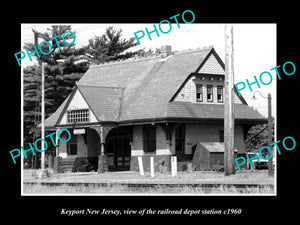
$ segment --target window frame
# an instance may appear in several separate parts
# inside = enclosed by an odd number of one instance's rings
[[[181,154],[185,152],[185,124],[180,124],[176,125],[174,129],[175,145],[175,154]],[[180,145],[178,145],[177,140],[178,141]],[[177,145],[179,148],[178,150]]]
[[[67,144],[67,152],[68,156],[76,156],[78,153],[78,146],[77,139],[77,135],[73,135],[70,140]],[[76,151],[75,155],[74,153],[71,153],[71,146],[74,145],[76,146]]]
[[[224,90],[223,85],[218,85],[217,88],[217,102],[222,103],[224,102]],[[221,100],[219,100],[219,95],[221,95]],[[221,90],[221,94],[219,94],[219,90]]]
[[[89,109],[77,109],[73,110],[68,110],[67,113],[67,123],[83,123],[90,122],[90,116]]]
[[[203,102],[203,85],[201,84],[197,84],[196,82],[196,102]],[[200,98],[198,98],[198,94],[200,94]],[[200,92],[197,91],[200,90]]]
[[[213,85],[206,85],[206,92],[207,102],[213,102]],[[208,98],[208,95],[211,94],[211,99]],[[210,94],[208,91],[210,87],[211,91]]]
[[[144,125],[143,128],[143,143],[144,151],[145,153],[150,154],[156,153],[156,126],[152,125]],[[150,134],[147,132],[147,129],[154,129],[154,139],[152,136],[151,138],[146,135]],[[149,145],[148,147],[149,142],[152,142],[153,146],[151,146],[151,149],[148,149]]]

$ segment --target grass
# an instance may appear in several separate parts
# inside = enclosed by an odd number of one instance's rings
[[[155,183],[218,183],[225,184],[229,183],[250,184],[274,184],[274,177],[269,177],[266,171],[257,171],[253,172],[249,171],[237,172],[233,175],[229,176],[224,176],[224,173],[208,171],[195,171],[191,173],[187,172],[178,172],[177,177],[172,177],[170,173],[156,173],[154,178],[150,177],[150,173],[145,173],[145,176],[140,176],[138,172],[131,171],[117,172],[108,172],[101,174],[96,173],[98,172],[82,173],[69,173],[55,174],[50,171],[49,173],[49,177],[42,180],[38,179],[36,176],[32,176],[32,170],[23,170],[23,181],[36,181],[59,182],[79,182],[91,183],[108,182],[106,183],[114,182],[129,183],[127,182],[138,183],[152,182]],[[39,174],[38,170],[35,174]]]
[[[177,177],[173,177],[168,173],[156,173],[154,178],[148,173],[141,177],[138,172],[129,171],[123,172],[110,172],[99,174],[97,172],[87,173],[73,173],[55,174],[49,171],[49,178],[40,179],[33,175],[32,170],[23,170],[23,182],[46,182],[58,184],[49,186],[40,184],[23,184],[23,194],[90,194],[174,194],[259,194],[274,194],[274,188],[269,186],[270,184],[274,184],[274,177],[269,177],[266,171],[242,171],[230,176],[224,176],[224,173],[221,173],[209,171],[196,171],[191,173],[185,172],[178,172]],[[137,188],[129,187],[120,184],[124,183],[139,183],[143,184],[148,183],[163,184],[167,183],[174,184],[183,184],[183,186],[177,187],[171,187],[161,186],[149,188]],[[226,184],[254,184],[265,185],[264,187],[256,188],[251,187],[241,188],[237,188],[233,186],[229,187]],[[186,185],[191,184],[225,184],[216,188],[194,187]],[[107,183],[111,185],[105,187],[96,185],[98,183]],[[62,183],[72,183],[76,185],[71,186]],[[35,174],[39,174],[38,170]]]
[[[121,185],[115,185],[104,187],[97,187],[93,185],[86,186],[79,184],[75,186],[62,185],[58,186],[50,186],[38,184],[24,184],[24,194],[35,194],[39,193],[44,194],[82,194],[141,194],[197,194],[274,194],[274,189],[268,186],[261,188],[256,188],[248,187],[243,189],[232,187],[225,187],[221,186],[216,188],[206,189],[208,188],[186,186],[180,187],[154,187],[143,189],[138,188],[133,188]]]

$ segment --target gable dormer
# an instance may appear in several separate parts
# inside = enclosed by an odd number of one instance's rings
[[[224,65],[219,57],[218,57],[216,52],[212,49],[212,50],[205,60],[203,61],[202,65],[198,69],[197,73],[206,74],[210,74],[225,75]]]
[[[196,72],[191,74],[180,87],[170,101],[187,102],[203,104],[224,104],[224,95],[225,93],[224,86],[225,75],[224,64],[213,48],[199,67]],[[234,102],[238,104],[242,104],[246,102],[235,93]]]
[[[60,125],[75,124],[93,123],[98,122],[98,121],[93,111],[90,107],[86,100],[83,96],[78,87],[76,86],[71,95],[65,107],[61,116],[61,118],[58,123]]]

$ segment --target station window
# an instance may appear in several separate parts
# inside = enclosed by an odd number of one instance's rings
[[[72,110],[67,112],[67,115],[68,123],[81,122],[89,122],[89,110],[87,109],[82,109],[80,110]]]
[[[156,127],[151,125],[149,126],[144,126],[144,151],[147,153],[152,153],[156,151]]]
[[[77,155],[77,136],[75,135],[73,135],[67,145],[68,156],[69,155]]]
[[[217,101],[219,102],[223,102],[223,86],[217,86]]]
[[[213,102],[213,86],[211,85],[207,85],[207,102]]]
[[[203,89],[201,84],[196,84],[196,101],[198,102],[202,102],[203,100]]]
[[[175,127],[175,152],[178,153],[184,153],[185,139],[185,124],[180,124]]]

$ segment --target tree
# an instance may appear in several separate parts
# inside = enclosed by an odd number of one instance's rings
[[[45,32],[40,32],[33,30],[39,39],[34,41],[34,43],[26,43],[25,46],[30,52],[34,52],[34,44],[37,48],[42,41],[47,41],[51,43],[52,47],[52,52],[48,55],[40,54],[40,59],[34,53],[31,57],[35,57],[39,62],[45,62],[45,105],[46,113],[45,118],[51,115],[58,108],[73,89],[75,82],[79,80],[86,71],[91,63],[103,63],[116,60],[129,58],[141,52],[141,50],[133,52],[125,51],[137,44],[134,37],[127,40],[121,38],[122,34],[122,30],[115,30],[112,26],[108,27],[103,35],[90,40],[87,46],[79,48],[75,48],[75,44],[71,45],[65,44],[61,37],[66,31],[72,30],[71,26],[52,26]],[[40,137],[35,137],[35,127],[40,120],[40,102],[41,94],[40,90],[41,82],[41,68],[38,66],[25,67],[23,72],[24,76],[24,147],[33,142]],[[41,46],[43,52],[49,52],[50,48],[46,43]],[[71,34],[65,34],[65,40],[73,38]],[[50,40],[54,36],[61,36],[56,39]],[[30,156],[26,163],[30,163]],[[40,43],[36,43],[41,39]],[[48,149],[46,153],[50,152]],[[76,37],[76,32],[74,32]]]
[[[41,55],[40,61],[46,62],[45,69],[45,79],[46,83],[45,90],[45,94],[46,98],[50,104],[46,106],[48,114],[54,112],[57,108],[63,101],[67,95],[71,92],[75,84],[75,82],[79,80],[83,74],[88,68],[88,62],[85,58],[85,52],[84,48],[75,48],[75,44],[71,45],[68,45],[63,42],[62,38],[58,38],[60,50],[55,39],[51,40],[49,39],[58,35],[60,36],[67,31],[71,30],[71,26],[53,26],[46,32],[42,33],[35,31],[34,32],[38,34],[38,36],[42,38],[46,41],[52,42],[52,50],[51,54],[47,55]],[[66,40],[72,38],[70,34],[65,35]],[[50,48],[47,44],[42,46],[46,48]],[[46,49],[42,51],[46,52],[50,50]]]
[[[40,113],[40,103],[39,99],[40,95],[40,76],[37,75],[42,71],[35,66],[29,66],[24,68],[23,75],[24,84],[23,88],[24,92],[23,112],[24,130],[24,146],[23,144],[24,149],[29,149],[29,143],[33,143],[36,139],[40,137],[40,133],[35,131],[36,126],[40,121],[41,116]],[[28,165],[32,165],[31,164],[33,157],[31,150],[26,153],[28,159],[24,158],[24,163]],[[41,155],[37,152],[36,152],[38,159]]]
[[[85,47],[90,59],[89,59],[92,63],[97,64],[104,63],[109,61],[113,61],[130,58],[140,53],[140,50],[133,52],[127,50],[137,45],[136,39],[133,37],[128,40],[121,38],[122,34],[122,29],[117,30],[110,26],[106,30],[105,34],[100,36],[96,36],[92,39],[89,39],[89,44]]]
[[[258,152],[260,148],[264,146],[268,146],[268,124],[257,124],[249,129],[246,140],[245,139],[247,152],[251,152],[256,151]],[[272,139],[274,142],[274,117],[272,117]]]
[[[67,31],[71,30],[71,26],[53,26],[50,28],[48,28],[46,32],[40,32],[33,30],[37,35],[40,38],[51,43],[52,45],[52,52],[48,55],[40,54],[40,59],[34,55],[39,62],[45,62],[45,99],[46,117],[50,114],[54,112],[72,90],[75,84],[81,77],[88,68],[88,62],[85,56],[85,52],[84,48],[75,48],[75,44],[71,45],[68,45],[63,42],[62,38],[57,38],[60,48],[58,46],[55,39],[51,40],[50,39],[58,35],[60,36]],[[24,45],[30,51],[34,51],[33,45],[38,43],[30,43]],[[49,45],[44,44],[42,47],[43,52],[49,52]],[[65,37],[66,40],[73,38],[71,34],[66,34]]]
[[[33,30],[39,39],[50,42],[52,46],[52,52],[48,55],[40,54],[40,59],[35,54],[31,56],[34,57],[40,62],[45,62],[45,100],[46,118],[53,113],[70,93],[74,86],[76,81],[78,81],[88,68],[88,61],[85,56],[85,52],[84,48],[75,48],[75,45],[68,45],[63,42],[61,35],[67,31],[71,30],[71,26],[53,26],[45,32],[40,32]],[[40,121],[40,106],[41,92],[40,88],[41,84],[41,70],[40,66],[30,66],[23,69],[24,79],[24,147],[33,142],[38,138],[39,132],[35,132],[36,126]],[[32,43],[26,43],[25,46],[30,52],[34,52],[34,45],[39,46],[37,39]],[[49,52],[49,45],[41,45],[43,52]],[[65,40],[73,38],[71,34],[65,34]],[[58,35],[61,37],[57,39],[60,49],[58,46],[55,39],[51,40],[50,39]],[[30,164],[30,156],[26,163]],[[47,150],[47,154],[52,151]]]

